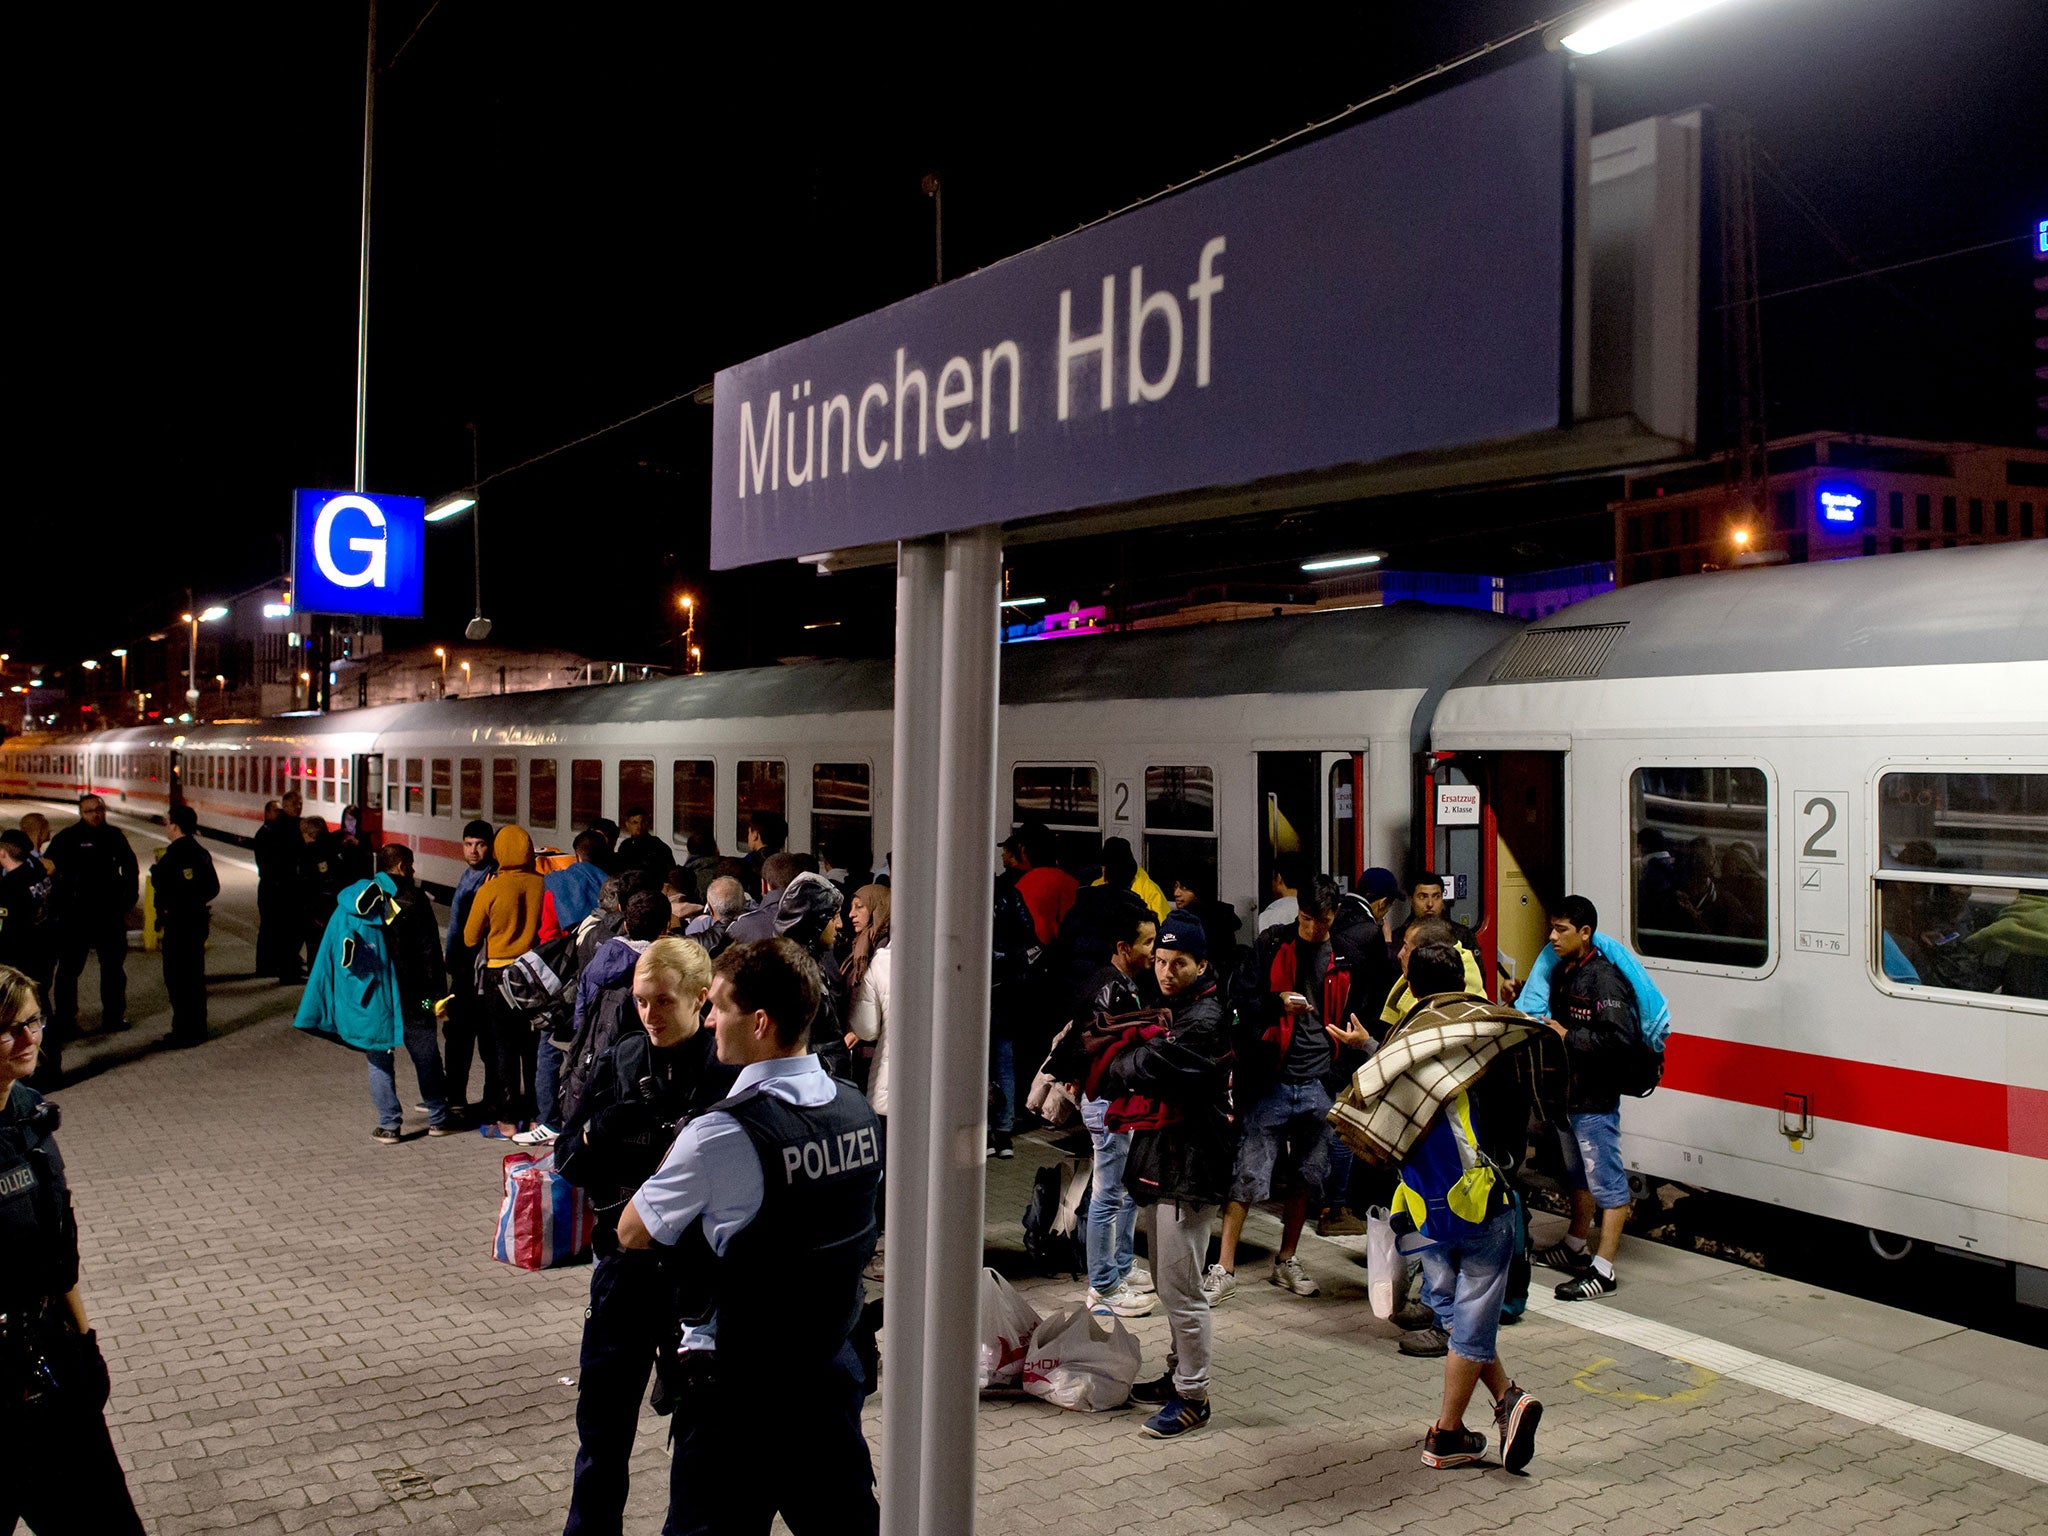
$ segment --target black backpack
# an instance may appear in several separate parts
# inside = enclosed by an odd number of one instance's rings
[[[1639,1097],[1649,1097],[1660,1084],[1665,1064],[1664,1052],[1649,1044],[1638,1023],[1631,1049],[1617,1070],[1616,1085],[1623,1094]]]
[[[1028,1256],[1048,1271],[1063,1272],[1078,1279],[1088,1268],[1086,1245],[1087,1210],[1092,1189],[1092,1164],[1086,1159],[1068,1159],[1038,1168],[1034,1178],[1031,1197],[1022,1215],[1023,1243]],[[1063,1206],[1077,1213],[1069,1231],[1058,1231]],[[1074,1181],[1081,1185],[1076,1202]]]

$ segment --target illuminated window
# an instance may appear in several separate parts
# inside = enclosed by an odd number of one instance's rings
[[[425,789],[425,759],[405,759],[404,810],[407,815],[416,816],[423,814]]]

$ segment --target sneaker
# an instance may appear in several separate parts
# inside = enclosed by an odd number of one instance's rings
[[[1135,1292],[1127,1282],[1107,1296],[1106,1303],[1111,1313],[1120,1318],[1133,1319],[1151,1315],[1157,1307],[1157,1295]]]
[[[1433,1425],[1426,1435],[1422,1461],[1425,1466],[1436,1469],[1454,1468],[1478,1463],[1482,1459],[1486,1442],[1484,1436],[1465,1429],[1447,1431]]]
[[[1398,1343],[1399,1352],[1405,1356],[1417,1358],[1440,1358],[1448,1354],[1448,1334],[1440,1327],[1432,1327],[1405,1333]]]
[[[381,1144],[391,1145],[399,1143],[402,1138],[400,1128],[380,1125],[372,1131],[372,1140]]]
[[[1124,1283],[1127,1288],[1141,1295],[1155,1295],[1156,1287],[1150,1271],[1143,1268],[1133,1267],[1126,1277]]]
[[[1325,1213],[1316,1224],[1317,1233],[1322,1237],[1355,1236],[1366,1234],[1367,1227],[1364,1221],[1345,1207],[1337,1207]]]
[[[559,1136],[560,1132],[544,1123],[534,1125],[531,1129],[515,1134],[512,1138],[515,1144],[525,1146],[542,1146],[550,1144]]]
[[[1405,1332],[1414,1332],[1436,1328],[1438,1324],[1433,1309],[1419,1302],[1409,1301],[1396,1308],[1391,1319],[1395,1326]]]
[[[1592,1262],[1591,1250],[1572,1248],[1561,1240],[1557,1243],[1532,1253],[1532,1262],[1539,1265],[1576,1274],[1589,1269]]]
[[[430,1124],[426,1133],[429,1137],[441,1138],[460,1134],[460,1127],[445,1121],[438,1124]]]
[[[1564,1301],[1572,1301],[1595,1298],[1615,1292],[1618,1288],[1618,1279],[1601,1274],[1598,1270],[1589,1267],[1585,1272],[1557,1286],[1554,1293],[1557,1299]]]
[[[1302,1297],[1313,1297],[1319,1295],[1319,1286],[1306,1272],[1294,1255],[1283,1259],[1276,1259],[1269,1275],[1269,1283]]]
[[[1201,1290],[1211,1306],[1219,1305],[1236,1294],[1237,1286],[1235,1275],[1218,1263],[1209,1266],[1201,1281]]]
[[[990,1132],[986,1157],[1002,1160],[1009,1160],[1014,1158],[1011,1132]]]
[[[1535,1434],[1543,1412],[1542,1404],[1511,1382],[1495,1410],[1495,1419],[1499,1432],[1504,1466],[1511,1471],[1519,1471],[1527,1465],[1533,1455]]]
[[[1145,1421],[1141,1429],[1145,1435],[1155,1438],[1171,1438],[1198,1430],[1208,1423],[1211,1415],[1211,1409],[1207,1400],[1191,1400],[1175,1397],[1167,1402],[1161,1411]]]
[[[1143,1404],[1163,1404],[1173,1401],[1176,1396],[1172,1375],[1169,1371],[1152,1380],[1137,1382],[1130,1390],[1130,1401]]]

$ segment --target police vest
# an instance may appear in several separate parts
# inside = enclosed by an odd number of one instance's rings
[[[841,1082],[831,1103],[813,1107],[794,1105],[754,1088],[720,1102],[713,1108],[728,1115],[746,1132],[760,1162],[764,1195],[759,1213],[729,1242],[723,1256],[713,1257],[699,1223],[691,1226],[698,1264],[708,1263],[709,1293],[716,1315],[717,1351],[721,1366],[739,1370],[817,1371],[827,1366],[845,1345],[866,1300],[862,1274],[876,1247],[875,1205],[882,1171],[878,1119],[860,1092]]]
[[[0,1113],[0,1255],[0,1313],[34,1316],[75,1286],[78,1274],[77,1238],[62,1161],[52,1136],[57,1124],[56,1108],[23,1084],[14,1084]]]

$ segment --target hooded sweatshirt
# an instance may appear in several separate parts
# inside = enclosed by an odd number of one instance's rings
[[[487,968],[501,969],[532,949],[540,929],[545,883],[534,867],[534,849],[530,836],[516,825],[498,829],[492,849],[498,868],[477,891],[464,926],[464,943],[471,948],[485,946]]]
[[[401,982],[387,945],[386,925],[397,889],[389,876],[380,873],[373,880],[359,882],[343,890],[325,929],[294,1022],[296,1027],[363,1051],[390,1050],[404,1045],[405,1007]]]

